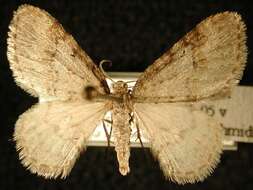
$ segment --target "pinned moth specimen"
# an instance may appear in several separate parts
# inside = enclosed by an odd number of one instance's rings
[[[22,164],[32,172],[47,178],[65,177],[69,174],[81,152],[85,150],[87,141],[95,129],[98,123],[111,123],[113,138],[119,166],[119,170],[122,175],[129,173],[130,140],[131,132],[130,125],[134,126],[149,140],[153,156],[157,159],[166,178],[179,184],[200,182],[211,173],[219,161],[222,150],[222,138],[223,130],[219,122],[199,111],[193,106],[196,102],[227,97],[241,78],[246,61],[247,53],[245,27],[240,15],[234,12],[224,12],[209,17],[203,21],[181,39],[152,64],[144,72],[138,79],[133,89],[129,90],[126,82],[121,81],[113,82],[111,91],[106,81],[106,75],[101,68],[97,67],[86,53],[79,47],[77,43],[50,14],[43,10],[29,5],[21,5],[15,13],[10,25],[10,30],[8,34],[8,50],[7,54],[14,77],[18,85],[30,94],[39,98],[39,102],[30,109],[21,115],[16,123],[14,137]],[[109,110],[112,114],[112,121],[106,121],[104,117]],[[139,140],[143,137],[139,134]]]

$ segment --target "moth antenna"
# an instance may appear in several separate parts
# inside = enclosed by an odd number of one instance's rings
[[[127,81],[124,83],[132,83],[137,81],[135,80],[131,80],[133,81]]]
[[[111,64],[113,63],[109,60],[102,60],[101,62],[100,60],[99,67],[101,71],[105,76],[107,78],[113,82],[114,83],[116,82],[109,76],[107,74],[104,70],[103,68],[103,64],[105,63],[109,63],[110,65],[109,66],[113,65]]]

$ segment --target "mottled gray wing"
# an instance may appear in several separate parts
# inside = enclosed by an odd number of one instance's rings
[[[217,98],[229,95],[232,86],[237,84],[242,75],[246,62],[247,54],[245,26],[239,14],[231,12],[224,12],[207,18],[199,24],[190,32],[186,35],[162,56],[149,66],[139,78],[133,90],[133,96],[140,102],[167,102],[190,101],[195,101],[210,97]]]
[[[154,156],[159,162],[161,168],[166,178],[171,180],[180,184],[189,183],[193,183],[204,180],[213,170],[219,161],[220,155],[222,151],[222,129],[221,125],[210,117],[201,112],[196,110],[188,105],[182,105],[163,103],[156,104],[154,103],[136,103],[134,106],[134,114],[137,120],[138,125],[140,129],[146,136],[149,140],[151,145],[151,150]]]
[[[17,84],[32,95],[46,101],[54,99],[68,100],[71,99],[78,99],[82,98],[85,86],[90,85],[97,87],[98,91],[103,94],[109,93],[109,89],[102,73],[83,50],[78,45],[71,35],[66,32],[56,19],[55,19],[45,11],[29,5],[23,5],[18,8],[10,25],[10,30],[8,34],[8,53],[7,53],[11,68]]]
[[[39,103],[21,115],[16,123],[14,137],[19,155],[23,165],[33,173],[36,173],[47,178],[55,178],[59,176],[65,178],[70,172],[81,152],[83,152],[86,148],[86,144],[89,137],[93,132],[99,122],[103,117],[107,109],[103,102],[91,103],[93,102],[82,102],[78,101],[72,102],[53,101],[49,102]]]

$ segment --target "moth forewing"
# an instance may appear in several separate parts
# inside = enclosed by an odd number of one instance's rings
[[[157,102],[166,102],[196,101],[214,97],[221,98],[230,94],[231,88],[238,83],[243,73],[247,57],[246,34],[246,27],[239,14],[232,12],[224,12],[209,17],[196,26],[192,31],[188,33],[145,70],[143,74],[139,77],[133,90],[133,96],[142,98],[143,102],[148,101],[152,98]]]
[[[14,78],[18,85],[32,95],[48,100],[56,99],[59,100],[70,100],[82,99],[84,87],[88,85],[92,85],[96,87],[100,93],[104,94],[110,92],[103,74],[97,67],[90,58],[78,45],[72,36],[66,32],[58,21],[45,11],[36,7],[28,5],[21,5],[15,13],[9,27],[7,43],[7,55]]]

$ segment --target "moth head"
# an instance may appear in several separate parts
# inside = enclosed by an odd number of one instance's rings
[[[128,91],[128,86],[126,82],[120,81],[118,81],[112,84],[112,89],[114,94],[118,94],[122,95],[127,93]]]
[[[92,86],[87,86],[86,88],[85,86],[84,94],[84,98],[88,100],[91,100],[97,97],[99,94],[96,88]]]

